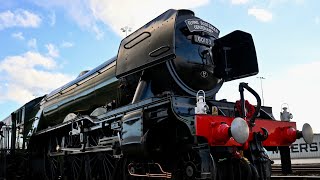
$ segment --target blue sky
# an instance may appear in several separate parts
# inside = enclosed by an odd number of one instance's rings
[[[120,41],[126,34],[119,29],[126,26],[131,26],[133,31],[169,8],[185,8],[193,10],[197,16],[209,22],[221,30],[220,37],[238,29],[251,33],[255,43],[258,57],[260,73],[256,76],[247,78],[237,81],[226,83],[218,94],[219,99],[225,98],[231,101],[239,100],[238,83],[244,81],[249,83],[261,95],[260,81],[257,76],[266,77],[263,81],[264,104],[273,107],[274,115],[278,120],[282,104],[287,102],[300,130],[303,123],[309,122],[316,132],[320,132],[320,120],[317,115],[320,98],[320,44],[320,1],[312,0],[267,0],[263,1],[253,0],[166,0],[159,1],[151,0],[134,1],[130,0],[57,0],[53,1],[37,0],[16,1],[0,0],[0,119],[4,118],[23,104],[37,96],[45,94],[71,80],[84,70],[93,68],[110,58],[116,55]],[[255,105],[255,99],[246,93],[248,100]]]

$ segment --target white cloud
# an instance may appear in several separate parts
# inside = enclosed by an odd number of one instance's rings
[[[39,26],[41,22],[41,18],[36,14],[33,13],[26,10],[25,10],[20,9],[13,12],[9,10],[0,13],[0,30],[3,29],[13,27],[31,27],[35,28]]]
[[[264,22],[268,22],[272,20],[272,16],[273,17],[271,12],[267,10],[261,8],[257,8],[253,7],[253,8],[248,9],[248,15],[252,15],[253,16],[258,20]]]
[[[8,56],[0,61],[0,73],[4,73],[6,78],[0,83],[9,84],[1,88],[0,97],[1,100],[9,100],[17,102],[22,104],[32,99],[36,96],[43,95],[73,79],[73,77],[55,71],[57,67],[56,61],[50,57],[34,52],[29,51],[24,54],[16,56]]]
[[[241,4],[245,4],[249,2],[249,0],[231,0],[231,4],[237,5]]]
[[[46,44],[45,47],[46,47],[48,51],[48,55],[55,58],[58,57],[59,57],[59,51],[56,46],[50,43],[48,44]]]
[[[269,4],[268,7],[271,8],[277,7],[288,4],[294,4],[298,6],[300,6],[304,4],[305,4],[305,0],[269,0]]]
[[[104,36],[104,32],[96,25],[95,24],[92,28],[93,32],[96,34],[96,38],[99,40],[103,38]]]
[[[69,42],[63,41],[60,45],[60,47],[65,48],[69,48],[74,46],[75,45],[71,42]]]
[[[36,49],[37,49],[37,40],[34,38],[33,38],[29,40],[27,44],[29,48]]]
[[[95,18],[101,21],[110,26],[113,31],[122,36],[126,35],[120,31],[121,28],[128,25],[133,28],[133,30],[140,28],[143,25],[159,15],[163,12],[171,8],[180,9],[187,9],[199,7],[207,4],[210,0],[174,0],[176,1],[168,0],[164,0],[160,1],[154,0],[147,0],[139,1],[139,3],[129,0],[120,1],[114,0],[90,0],[90,7],[92,11]],[[143,4],[143,6],[140,5]]]
[[[199,7],[209,3],[209,0],[164,0],[160,1],[156,0],[142,0],[138,2],[129,0],[117,1],[119,0],[91,0],[85,1],[81,0],[67,1],[63,0],[47,1],[35,0],[36,4],[45,7],[49,8],[54,7],[58,7],[63,8],[72,19],[77,22],[78,25],[95,33],[98,40],[104,37],[104,32],[98,24],[102,22],[107,25],[116,33],[121,36],[125,36],[125,34],[120,31],[120,27],[121,28],[127,25],[131,27],[135,30],[159,15],[163,12],[171,8],[182,9],[187,9]]]
[[[318,82],[320,78],[319,68],[320,70],[320,61],[316,61],[306,64],[302,64],[291,66],[274,76],[267,76],[265,80],[263,80],[264,105],[273,107],[273,113],[276,119],[280,120],[280,115],[281,105],[288,102],[290,110],[293,115],[293,121],[297,122],[298,129],[301,130],[304,123],[310,123],[316,133],[320,133],[320,121],[313,115],[319,111],[318,104],[320,101],[319,91],[320,93],[320,84]],[[217,98],[219,99],[226,98],[230,101],[234,101],[239,99],[238,86],[239,82],[248,82],[251,87],[261,94],[260,80],[254,77],[226,83],[219,92]],[[245,98],[249,100],[252,104],[256,104],[254,97],[245,92]]]
[[[56,17],[55,12],[51,12],[53,13],[49,14],[50,24],[49,22],[50,26],[54,26],[56,22]]]
[[[318,16],[317,15],[314,19],[315,24],[320,24],[320,17]]]
[[[70,18],[74,20],[80,27],[90,31],[96,34],[96,38],[99,39],[103,38],[104,34],[102,30],[100,29],[96,20],[92,14],[92,13],[89,7],[88,1],[82,0],[78,0],[68,1],[64,0],[46,1],[40,0],[36,0],[33,2],[40,6],[45,7],[49,9],[56,8],[62,8]]]
[[[17,39],[20,40],[24,40],[25,39],[22,32],[18,32],[16,33],[12,33],[11,35],[12,37]]]
[[[298,4],[304,4],[305,2],[305,0],[295,0],[295,3]]]
[[[280,105],[279,100],[282,104],[284,102],[288,103],[293,114],[294,118],[301,130],[302,125],[307,122],[311,124],[315,130],[319,133],[320,131],[320,122],[314,118],[314,112],[318,112],[318,102],[320,102],[320,98],[319,94],[320,90],[320,84],[316,82],[318,82],[320,78],[319,67],[320,69],[320,61],[316,61],[306,64],[299,64],[291,67],[286,71],[278,77],[272,78],[270,82],[266,84],[266,89],[269,93],[265,96],[271,101],[269,101],[273,106]],[[274,87],[281,87],[276,89],[276,94]]]

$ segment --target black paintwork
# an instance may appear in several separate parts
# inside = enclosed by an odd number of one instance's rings
[[[63,146],[62,139],[69,142],[64,148],[75,148],[83,152],[94,152],[102,150],[107,151],[113,150],[114,157],[143,155],[145,157],[160,160],[175,172],[177,167],[169,167],[174,162],[185,161],[198,164],[195,168],[196,173],[191,176],[210,178],[215,174],[216,169],[213,165],[210,149],[203,139],[195,138],[194,107],[196,103],[195,96],[199,90],[205,90],[208,107],[217,106],[219,111],[219,115],[234,116],[233,103],[215,100],[215,95],[219,90],[223,82],[253,75],[258,72],[257,59],[251,35],[241,31],[237,31],[218,39],[219,30],[194,15],[193,11],[185,10],[168,10],[121,41],[117,57],[107,61],[90,71],[81,75],[74,80],[48,94],[42,101],[29,111],[28,118],[36,117],[40,119],[34,138],[33,150],[37,156],[56,155],[60,145]],[[88,115],[97,108],[105,108],[106,112],[94,117]],[[272,117],[268,108],[262,107],[259,117]],[[70,112],[79,115],[76,119],[63,121]],[[184,172],[179,173],[175,176],[185,180]],[[186,25],[190,22],[200,23],[201,26]],[[102,139],[105,143],[102,148],[97,142]],[[89,137],[94,138],[93,145],[88,143]],[[72,143],[70,138],[77,138],[81,140]],[[40,140],[52,140],[48,142],[36,143]],[[72,133],[79,128],[80,135]],[[185,155],[196,159],[183,159]],[[202,31],[196,28],[209,28]],[[29,132],[29,128],[24,130],[25,134]],[[110,140],[115,140],[112,144],[108,144]],[[13,120],[12,127],[17,127]],[[11,136],[15,140],[15,133]],[[14,120],[17,114],[13,114]],[[187,168],[183,164],[181,168]]]
[[[255,51],[251,36],[252,35],[238,31],[217,40],[217,34],[208,33],[207,31],[190,31],[187,26],[186,20],[197,20],[202,23],[205,22],[194,16],[194,12],[187,10],[168,10],[121,41],[118,53],[117,58],[112,58],[96,68],[88,72],[65,85],[51,92],[45,99],[43,103],[43,118],[40,122],[38,130],[61,123],[66,116],[70,113],[81,114],[90,114],[95,108],[103,106],[113,101],[117,108],[131,102],[136,91],[138,96],[134,101],[136,102],[143,99],[161,95],[165,92],[178,95],[188,95],[195,96],[198,90],[205,90],[208,97],[214,97],[220,88],[224,80],[235,79],[244,76],[254,75],[257,71],[257,67]],[[217,46],[212,47],[194,42],[193,37],[200,36],[213,42],[217,42]],[[227,54],[227,59],[220,53],[227,46],[232,49]],[[231,67],[231,70],[223,74],[226,66]],[[248,53],[242,53],[243,49],[249,50]],[[140,78],[142,85],[137,87]],[[214,27],[207,23],[207,27]],[[234,41],[242,46],[237,46]],[[225,60],[229,63],[224,64]]]
[[[225,36],[220,38],[215,41],[215,45],[212,50],[213,56],[214,61],[215,59],[216,66],[216,70],[215,75],[220,78],[222,78],[226,81],[229,81],[255,75],[259,72],[258,67],[258,63],[254,43],[251,34],[241,31],[237,30]]]
[[[7,142],[5,149],[7,148],[12,150],[19,149],[26,149],[28,144],[29,139],[28,138],[28,134],[32,128],[31,127],[35,119],[34,118],[37,112],[39,111],[40,107],[40,101],[44,98],[42,97],[38,97],[28,102],[18,109],[10,114],[11,115],[1,122],[2,124],[8,128],[5,129],[9,132],[0,132],[0,134],[4,134],[3,138],[8,138],[8,133],[10,132],[11,134],[11,142]],[[2,148],[0,144],[0,149],[4,148],[3,146]],[[0,126],[0,131],[2,130]],[[21,137],[17,139],[16,137]],[[19,142],[16,141],[18,140]]]
[[[210,51],[210,47],[194,43],[192,37],[196,35],[200,35],[213,41],[215,40],[215,37],[207,33],[203,32],[189,32],[187,26],[185,22],[188,19],[193,19],[198,20],[199,18],[189,14],[184,14],[179,17],[176,22],[175,37],[175,52],[176,58],[172,60],[167,62],[168,67],[171,75],[179,86],[190,95],[195,96],[198,90],[202,90],[206,91],[206,95],[210,97],[217,93],[221,86],[223,81],[214,75],[215,67],[215,63],[212,58]],[[205,72],[206,76],[201,75]]]
[[[179,11],[173,10],[168,10],[139,29],[124,39],[122,41],[119,48],[117,59],[117,77],[121,77],[148,67],[153,66],[166,60],[174,58],[174,34],[175,24],[178,12]]]

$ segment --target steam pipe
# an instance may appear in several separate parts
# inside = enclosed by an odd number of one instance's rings
[[[250,87],[249,86],[247,83],[243,83],[243,82],[239,84],[239,88],[241,99],[241,104],[242,112],[245,112],[244,107],[244,100],[243,89],[247,89],[256,99],[257,101],[257,105],[255,109],[255,111],[253,115],[249,121],[250,122],[250,126],[253,127],[255,124],[255,119],[260,111],[261,107],[261,99],[257,92],[256,92]]]
[[[239,87],[240,97],[241,112],[242,112],[241,116],[244,120],[246,116],[245,106],[244,91],[243,85],[242,87],[240,83]]]
[[[147,88],[147,83],[145,79],[144,81],[144,71],[143,71],[138,84],[136,89],[134,95],[132,102],[132,104],[133,104],[141,100],[142,96],[143,96],[145,91]]]

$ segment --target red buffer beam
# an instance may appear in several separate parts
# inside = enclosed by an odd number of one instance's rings
[[[267,139],[263,143],[264,146],[288,146],[292,144],[299,136],[299,131],[296,130],[296,122],[287,122],[281,121],[260,119],[256,119],[255,124],[253,128],[249,130],[249,136],[246,142],[240,143],[235,140],[237,137],[232,136],[231,130],[232,122],[236,119],[232,117],[217,116],[202,114],[196,116],[196,135],[204,137],[207,139],[210,146],[245,146],[252,140],[254,132],[264,133],[262,129],[263,128],[267,130],[269,135]],[[245,131],[242,126],[242,129],[239,129],[240,132]],[[235,127],[233,128],[239,128]]]

